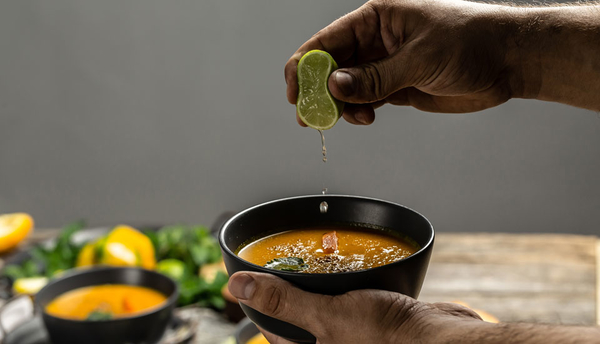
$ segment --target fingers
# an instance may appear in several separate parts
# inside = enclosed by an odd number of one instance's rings
[[[379,34],[379,16],[371,4],[367,3],[356,10],[338,19],[314,35],[307,41],[290,57],[285,66],[284,71],[287,88],[286,96],[291,105],[296,103],[298,90],[297,79],[297,66],[300,59],[306,52],[316,49],[327,51],[340,66],[347,65],[350,59],[355,59],[361,57],[370,60],[383,56],[385,48],[380,41],[375,39]],[[365,52],[356,52],[357,47],[364,48]],[[357,41],[362,38],[361,42]]]
[[[454,96],[442,96],[432,95],[411,87],[406,89],[404,95],[398,96],[396,104],[401,105],[410,105],[422,111],[444,113],[466,113],[479,111],[496,106],[505,102],[511,97],[508,91],[499,87],[491,87],[485,90],[466,95]],[[407,98],[402,98],[404,96]]]
[[[352,30],[351,25],[347,25],[348,18],[342,17],[315,35],[300,47],[290,58],[286,64],[284,69],[285,79],[287,86],[287,90],[286,94],[289,102],[292,104],[296,104],[298,90],[297,77],[297,65],[302,56],[309,51],[317,49],[326,51],[331,54],[335,61],[339,63],[346,60],[351,55],[354,48],[356,39]]]
[[[285,79],[287,85],[286,94],[289,104],[296,104],[297,100],[298,89],[297,76],[297,67],[299,60],[302,55],[296,59],[297,52],[287,62],[284,69]]]
[[[383,59],[348,68],[339,69],[333,72],[328,81],[328,86],[332,94],[335,98],[348,103],[356,103],[360,104],[371,103],[384,100],[389,96],[406,87],[412,86],[412,62],[408,60],[406,54],[400,50],[396,53]]]
[[[318,337],[326,332],[327,321],[323,320],[337,315],[328,313],[332,311],[329,306],[333,297],[306,292],[279,278],[269,274],[249,272],[238,272],[231,276],[229,283],[230,292],[241,302],[262,313],[305,329]]]
[[[348,122],[352,124],[359,125],[369,125],[373,123],[375,118],[374,110],[384,104],[384,102],[378,102],[380,103],[368,104],[346,104],[343,111],[342,115],[344,119]],[[296,119],[298,124],[303,127],[308,127],[300,118],[296,113]]]
[[[374,108],[372,104],[346,104],[343,111],[343,116],[346,121],[352,124],[359,125],[368,125],[373,123],[375,116]]]
[[[307,127],[307,126],[300,118],[296,112],[296,119],[298,124],[303,127]]]

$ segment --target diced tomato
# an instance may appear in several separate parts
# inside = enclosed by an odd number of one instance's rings
[[[123,308],[125,312],[132,312],[134,311],[134,307],[130,300],[127,298],[123,298],[123,303],[122,301]]]
[[[338,239],[336,231],[332,231],[334,232],[325,233],[322,237],[322,242],[323,252],[328,254],[336,252],[338,248]]]

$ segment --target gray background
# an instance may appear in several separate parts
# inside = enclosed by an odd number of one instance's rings
[[[8,0],[0,2],[0,212],[25,211],[33,213],[39,227],[57,226],[82,217],[92,225],[122,222],[189,222],[210,224],[223,210],[235,210],[275,198],[319,192],[324,184],[334,193],[365,195],[402,203],[427,215],[439,231],[563,232],[600,233],[600,119],[596,113],[557,104],[515,99],[494,109],[471,115],[428,114],[409,108],[385,107],[378,111],[376,123],[369,127],[357,127],[341,122],[326,134],[330,162],[322,165],[318,132],[295,125],[294,107],[286,102],[283,65],[298,46],[329,22],[359,6],[363,1],[307,0],[82,1],[78,0],[34,1]]]

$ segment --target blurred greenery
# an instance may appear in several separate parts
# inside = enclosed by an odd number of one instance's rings
[[[213,279],[209,281],[199,276],[199,272],[203,265],[220,262],[222,258],[220,248],[217,241],[205,226],[170,225],[161,228],[157,231],[145,231],[144,234],[149,237],[155,249],[157,263],[157,270],[173,279],[178,283],[180,295],[179,302],[180,306],[196,303],[201,306],[212,307],[221,309],[226,305],[221,293],[228,280],[226,273],[219,271]],[[78,254],[85,243],[75,244],[72,239],[73,234],[85,227],[84,221],[78,221],[64,227],[53,245],[45,246],[40,244],[30,250],[31,258],[19,265],[8,265],[2,271],[2,275],[8,277],[13,281],[22,278],[45,276],[50,278],[63,271],[70,269],[75,266]]]
[[[42,245],[35,246],[30,250],[31,258],[27,260],[20,265],[9,265],[4,268],[3,275],[7,276],[13,280],[20,278],[44,276],[48,277],[52,277],[56,274],[74,267],[79,252],[82,246],[74,244],[71,239],[72,235],[85,227],[85,222],[81,221],[77,221],[65,226],[57,238],[55,243],[49,247],[45,247]]]

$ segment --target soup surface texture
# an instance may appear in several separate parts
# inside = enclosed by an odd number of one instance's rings
[[[108,320],[113,318],[126,317],[150,310],[159,306],[167,300],[166,296],[159,292],[149,288],[129,285],[111,284],[106,284],[79,288],[63,293],[50,302],[46,307],[46,312],[54,316],[71,319],[84,320]]]
[[[362,229],[352,227],[298,229],[275,234],[259,239],[244,246],[239,249],[238,256],[250,262],[261,266],[272,267],[274,262],[281,262],[282,258],[295,257],[285,263],[293,264],[302,263],[302,268],[289,270],[307,273],[330,273],[356,271],[377,267],[397,261],[409,256],[418,250],[416,246],[409,242],[381,231]],[[299,258],[303,261],[292,261]],[[287,268],[278,268],[282,270],[288,270]]]

